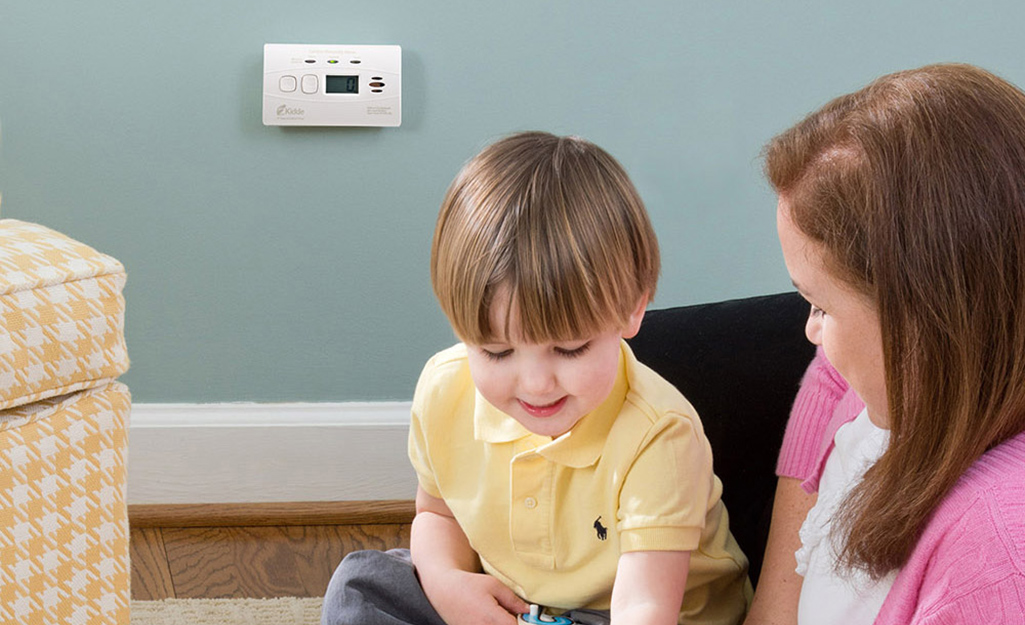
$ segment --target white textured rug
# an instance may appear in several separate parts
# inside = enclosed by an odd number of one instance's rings
[[[319,625],[322,602],[322,598],[277,598],[273,599],[168,599],[160,601],[131,601],[131,625]]]

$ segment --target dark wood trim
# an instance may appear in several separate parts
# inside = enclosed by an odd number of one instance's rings
[[[129,523],[132,528],[236,527],[275,526],[356,525],[387,524],[406,524],[411,522],[415,513],[414,500],[379,500],[373,501],[243,503],[207,504],[136,504],[128,506]]]

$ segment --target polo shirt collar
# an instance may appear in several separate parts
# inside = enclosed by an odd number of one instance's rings
[[[618,373],[609,396],[593,411],[580,420],[572,430],[553,440],[549,437],[533,434],[514,419],[490,404],[477,391],[476,396],[474,419],[476,439],[491,444],[509,443],[532,437],[537,440],[536,452],[552,462],[577,468],[581,468],[595,464],[600,457],[613,423],[621,411],[629,388],[626,371],[628,352],[624,342],[621,346]]]
[[[475,399],[474,426],[474,435],[477,440],[493,444],[509,443],[530,436],[535,436],[517,421],[492,405],[476,390]]]

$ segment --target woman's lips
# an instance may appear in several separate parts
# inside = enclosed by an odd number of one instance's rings
[[[528,403],[522,400],[518,400],[522,408],[529,414],[534,417],[541,418],[549,417],[559,412],[565,404],[568,398],[565,396],[554,402],[543,405],[536,405]]]

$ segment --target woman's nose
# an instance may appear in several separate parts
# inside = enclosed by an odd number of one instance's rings
[[[811,343],[817,346],[821,344],[821,337],[822,323],[820,315],[816,315],[814,310],[809,313],[805,329],[806,336]]]

